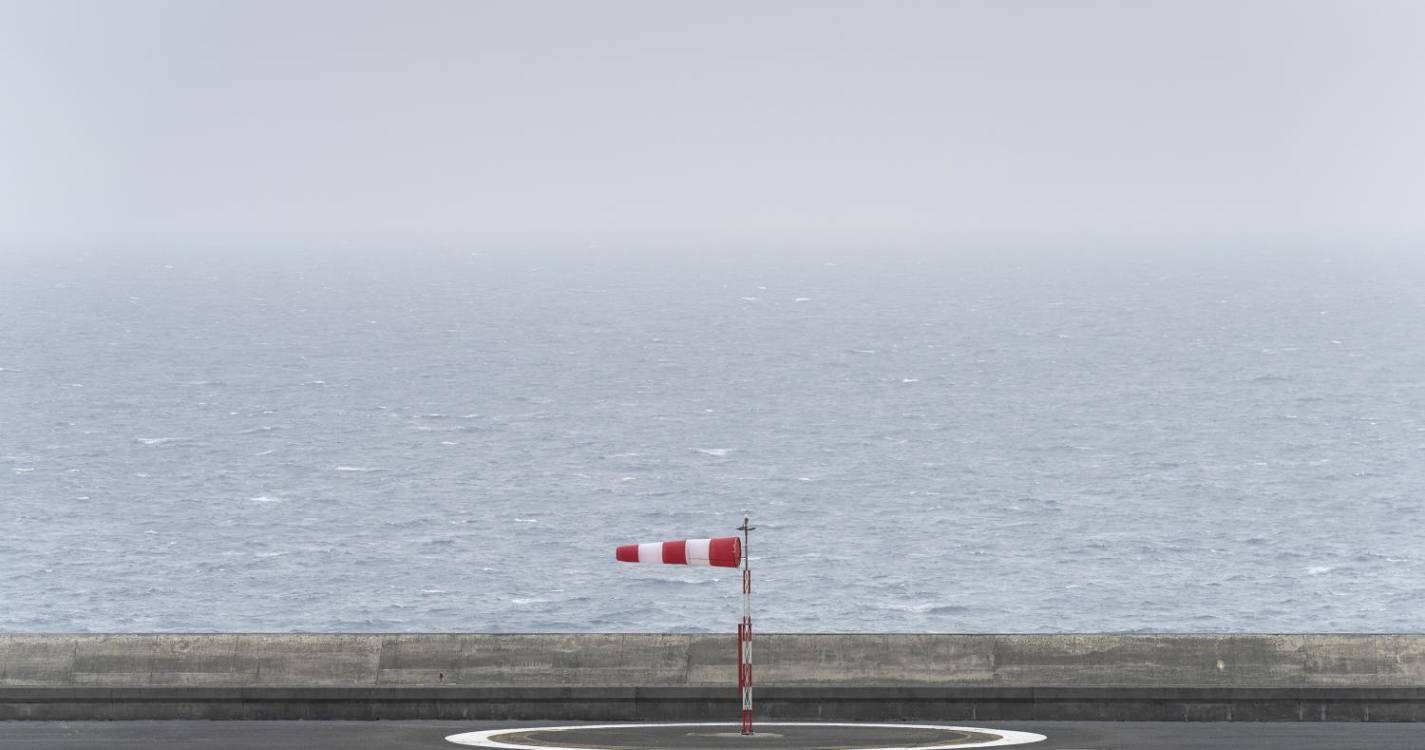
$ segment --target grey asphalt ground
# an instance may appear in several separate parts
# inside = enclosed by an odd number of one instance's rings
[[[7,750],[105,750],[127,749],[177,750],[217,748],[236,750],[349,750],[360,747],[381,750],[454,750],[459,747],[444,740],[447,735],[490,728],[569,724],[573,722],[323,722],[135,721],[127,722],[0,722],[0,748]],[[999,722],[973,725],[1042,733],[1050,738],[1045,742],[1017,747],[1046,750],[1425,750],[1425,723],[1221,723]]]

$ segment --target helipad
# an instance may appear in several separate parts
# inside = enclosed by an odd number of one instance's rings
[[[1045,740],[1043,735],[1027,732],[942,725],[845,723],[759,722],[754,735],[741,735],[737,723],[609,724],[495,729],[451,735],[446,739],[456,744],[505,750],[747,750],[753,748],[760,750],[956,750],[1021,745]]]

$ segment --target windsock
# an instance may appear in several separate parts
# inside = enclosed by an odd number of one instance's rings
[[[699,565],[737,568],[741,563],[741,539],[734,536],[708,539],[694,539],[638,544],[621,545],[617,548],[616,559],[622,562],[653,564],[670,564]]]

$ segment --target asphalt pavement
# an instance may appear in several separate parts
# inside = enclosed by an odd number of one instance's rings
[[[0,749],[9,750],[201,750],[205,749],[244,750],[459,750],[444,738],[449,735],[495,728],[566,725],[571,722],[390,721],[368,722],[326,721],[134,721],[130,722],[0,722]],[[1425,723],[1307,723],[993,722],[971,726],[1032,732],[1048,736],[1046,741],[1021,747],[1039,750],[1425,750]],[[760,747],[757,740],[750,740],[748,748]]]

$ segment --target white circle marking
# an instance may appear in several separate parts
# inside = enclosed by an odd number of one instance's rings
[[[928,746],[917,746],[914,750],[961,750],[967,748],[1001,747],[1039,742],[1048,739],[1044,735],[1028,732],[941,725],[848,723],[794,722],[759,722],[757,726],[786,727],[809,726],[822,727],[909,729],[922,729],[969,732],[996,735],[997,739],[989,741]],[[492,739],[500,735],[521,732],[559,732],[573,730],[628,729],[667,727],[716,727],[739,726],[728,722],[702,723],[630,724],[576,725],[545,727],[504,728],[451,735],[445,738],[454,744],[509,750],[538,750],[551,746],[505,743]],[[855,750],[907,750],[901,747],[858,748]],[[561,746],[557,750],[599,750],[591,748],[576,748]]]

